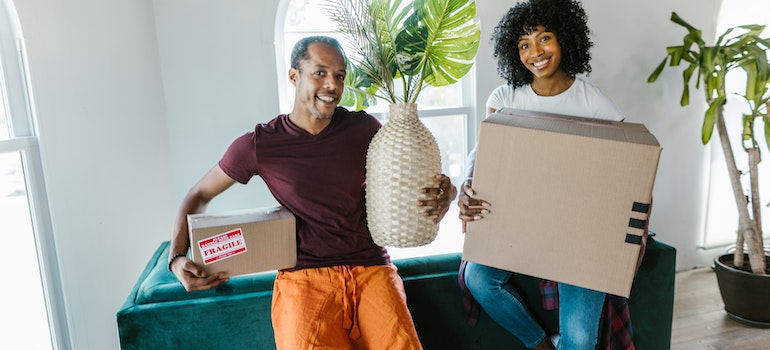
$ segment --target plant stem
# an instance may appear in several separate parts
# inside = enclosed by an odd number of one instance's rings
[[[764,272],[766,267],[765,264],[762,229],[761,222],[761,203],[759,191],[759,174],[758,165],[761,160],[760,149],[756,143],[752,148],[748,150],[750,171],[751,202],[752,206],[755,229],[754,235],[750,239],[749,245],[750,253],[750,262],[752,267],[756,266],[755,270]]]
[[[762,246],[756,247],[756,225],[748,210],[748,202],[743,190],[743,187],[740,181],[740,174],[735,161],[735,157],[725,125],[723,113],[723,104],[717,108],[716,119],[716,125],[727,167],[734,195],[738,209],[740,222],[736,250],[734,256],[734,263],[737,268],[743,265],[743,243],[739,236],[743,236],[743,240],[748,243],[751,268],[754,273],[765,274],[764,254]],[[761,253],[757,256],[757,250]]]

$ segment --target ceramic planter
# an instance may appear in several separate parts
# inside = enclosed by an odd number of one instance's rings
[[[730,317],[742,323],[757,327],[770,327],[770,275],[766,274],[762,275],[733,267],[733,254],[724,254],[715,259],[715,272],[726,311]],[[766,256],[766,261],[770,267],[770,257]],[[748,262],[748,256],[744,259]]]

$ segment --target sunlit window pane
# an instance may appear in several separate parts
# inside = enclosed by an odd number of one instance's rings
[[[19,153],[0,153],[0,238],[5,248],[0,256],[0,266],[4,266],[3,280],[7,282],[0,289],[0,338],[2,340],[2,347],[9,349],[48,349],[52,348],[42,285],[39,269],[25,182]]]
[[[464,175],[461,173],[464,165],[466,152],[464,142],[466,130],[465,129],[466,120],[465,115],[450,115],[446,116],[423,118],[421,119],[437,140],[442,158],[443,173],[452,178],[453,182],[457,183]]]
[[[0,108],[0,140],[6,140],[10,138],[10,135],[8,122],[4,108]]]

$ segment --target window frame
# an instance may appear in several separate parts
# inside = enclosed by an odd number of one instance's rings
[[[27,191],[27,198],[35,243],[52,345],[53,349],[68,349],[72,348],[55,243],[44,178],[35,118],[33,95],[31,90],[24,38],[16,10],[12,0],[3,0],[0,10],[0,48],[0,96],[3,100],[3,106],[9,127],[9,139],[0,139],[0,153],[18,152],[21,157],[22,168]]]

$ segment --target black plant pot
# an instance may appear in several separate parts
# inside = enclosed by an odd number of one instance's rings
[[[755,327],[770,328],[770,274],[754,274],[749,271],[738,269],[733,266],[733,254],[724,254],[715,259],[715,269],[717,280],[726,311],[730,317],[741,323]],[[770,257],[766,256],[767,266],[770,266]],[[745,255],[745,259],[747,262],[749,256]]]

